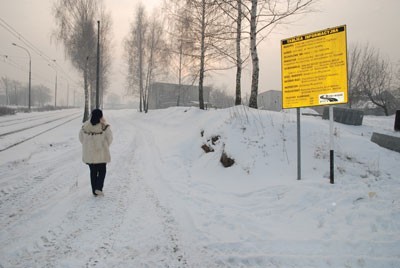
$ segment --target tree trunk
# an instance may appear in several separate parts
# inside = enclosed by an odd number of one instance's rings
[[[383,108],[384,110],[385,116],[389,116],[388,106],[387,108],[386,104]]]
[[[9,105],[10,104],[8,90],[8,86],[5,87],[6,93],[6,105]]]
[[[382,99],[380,99],[380,102],[375,99],[379,97],[374,97],[372,91],[372,90],[368,92],[367,95],[371,102],[377,106],[382,109],[385,114],[385,116],[389,116],[389,114],[387,102]]]
[[[241,105],[241,75],[242,70],[241,49],[241,37],[242,25],[241,27],[242,21],[242,6],[241,0],[237,0],[237,25],[236,46],[236,58],[237,62],[236,79],[236,92],[235,105]]]
[[[88,84],[87,71],[85,68],[84,73],[84,88],[85,102],[84,109],[83,122],[87,121],[89,118],[89,95]]]
[[[95,89],[96,90],[94,86],[93,87],[93,82],[91,82],[90,85],[90,111],[93,111],[96,107],[96,93]]]
[[[183,42],[182,37],[180,41],[179,54],[179,61],[178,78],[178,92],[177,105],[179,108],[180,104],[181,92],[182,74],[182,66],[183,48]]]
[[[18,100],[17,91],[17,87],[18,86],[14,85],[15,99],[15,104],[18,108]]]
[[[203,86],[204,78],[204,68],[205,48],[205,20],[206,4],[205,0],[202,0],[202,15],[201,13],[202,18],[200,19],[202,19],[201,24],[202,22],[201,29],[201,46],[200,65],[199,84],[199,108],[203,110],[204,110]]]
[[[139,108],[141,113],[143,110],[143,106],[141,105],[144,105],[143,100],[143,50],[142,45],[143,39],[142,32],[143,30],[140,26],[139,28],[139,42],[138,40],[139,46],[139,50],[138,48],[139,54],[139,86],[140,108]]]
[[[249,107],[258,109],[257,108],[258,83],[259,81],[259,60],[257,50],[257,43],[256,39],[257,29],[257,6],[258,0],[252,0],[251,14],[250,29],[250,46],[252,62],[252,74],[251,93],[249,103]]]
[[[149,112],[148,111],[149,103],[149,99],[147,98],[145,109],[145,113]]]

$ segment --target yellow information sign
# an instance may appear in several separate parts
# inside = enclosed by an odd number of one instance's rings
[[[282,104],[283,108],[295,108],[324,105],[348,103],[347,58],[346,26],[344,25],[311,33],[293,37],[281,41],[282,91]]]

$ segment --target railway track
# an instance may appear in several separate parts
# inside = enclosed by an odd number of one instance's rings
[[[11,118],[6,116],[5,117],[1,116],[0,117],[0,128],[4,127],[8,127],[14,125],[23,124],[27,122],[31,122],[41,120],[53,118],[58,117],[61,115],[63,115],[63,111],[61,110],[57,110],[59,111],[54,111],[46,113],[41,113],[41,112],[33,114],[27,115],[21,116],[23,117],[18,117],[18,114],[14,116],[16,116],[16,119],[13,115]]]
[[[17,133],[22,131],[39,127],[46,124],[49,124],[56,121],[61,120],[67,117],[72,116],[70,115],[66,115],[68,116],[63,116],[52,119],[39,124],[34,125],[14,130],[4,133],[0,133],[0,138],[11,134]],[[33,121],[42,119],[51,118],[51,117],[42,117],[40,118],[27,120],[29,121]],[[71,115],[76,115],[81,113],[79,112],[76,112]],[[18,123],[14,123],[7,126],[13,125]],[[25,120],[24,122],[26,122]]]
[[[16,146],[32,139],[50,131],[63,125],[64,124],[74,120],[82,116],[80,112],[79,113],[75,113],[71,115],[60,117],[56,119],[44,122],[45,123],[40,124],[30,127],[26,127],[13,131],[1,134],[0,133],[0,138],[9,135],[13,134],[27,130],[30,130],[37,127],[52,123],[58,121],[62,121],[61,123],[46,129],[35,134],[25,138],[5,147],[0,149],[0,153]],[[67,119],[68,120],[63,120],[63,119]]]

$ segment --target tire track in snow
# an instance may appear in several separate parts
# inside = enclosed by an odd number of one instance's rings
[[[47,121],[32,125],[29,125],[27,128],[26,126],[18,129],[14,129],[14,130],[2,133],[0,133],[0,137],[8,136],[9,135],[24,131],[24,130],[28,130],[32,129],[58,121],[64,119],[74,116],[81,113],[76,112],[75,113],[61,116],[62,117],[58,116],[55,118],[50,117],[46,117],[44,118],[49,118]],[[29,122],[36,121],[34,120],[29,120]],[[24,123],[26,122],[21,122]]]
[[[90,183],[82,191],[85,197],[76,200],[64,219],[58,226],[49,230],[47,235],[41,237],[38,247],[40,252],[44,251],[46,258],[40,257],[41,263],[45,263],[50,267],[61,265],[65,263],[68,265],[74,265],[78,262],[80,267],[92,267],[101,266],[108,258],[119,255],[113,248],[115,241],[115,235],[119,230],[120,226],[124,220],[126,208],[130,204],[128,192],[132,181],[130,172],[124,174],[125,165],[131,165],[130,161],[125,161],[132,158],[129,155],[129,151],[133,144],[127,146],[124,142],[122,147],[117,150],[121,154],[113,161],[117,164],[111,168],[108,164],[108,172],[105,183],[105,197],[95,197],[91,196]],[[82,253],[79,249],[81,244],[86,244],[91,243],[90,245],[86,245],[88,253]],[[83,180],[89,181],[89,173],[88,170],[81,176]],[[116,174],[113,174],[112,170],[117,170]],[[40,242],[50,241],[48,243],[40,243]],[[61,251],[64,256],[59,256]]]
[[[99,201],[103,201],[103,205],[102,210],[113,211],[112,217],[113,221],[102,236],[102,242],[98,244],[94,250],[95,255],[89,257],[89,259],[85,265],[85,267],[94,267],[107,261],[108,258],[120,255],[114,248],[116,241],[116,234],[119,232],[120,228],[124,221],[127,208],[131,203],[129,191],[131,188],[133,175],[130,171],[126,172],[126,165],[131,166],[133,157],[130,154],[130,150],[134,145],[134,141],[130,143],[130,145],[120,149],[120,153],[119,158],[114,161],[118,164],[111,169],[117,172],[109,172],[105,179],[112,182],[105,184],[105,197],[96,197],[96,199],[102,199]],[[131,159],[128,161],[125,159]]]
[[[74,120],[80,117],[80,114],[79,116],[75,116],[55,126],[49,128],[45,130],[28,137],[21,140],[17,142],[0,149],[0,152],[2,152],[21,144],[25,142],[35,138],[50,131]],[[17,131],[12,132],[15,133],[25,130],[33,128],[27,128]],[[66,118],[71,117],[69,116],[65,117],[63,118]],[[51,121],[51,122],[56,121],[59,119]],[[51,123],[49,122],[48,122],[44,124]],[[44,125],[43,123],[42,125]]]
[[[15,208],[21,207],[24,212],[14,218],[8,223],[10,232],[18,232],[13,223],[19,222],[22,228],[25,223],[29,222],[34,225],[38,223],[47,223],[26,232],[32,232],[23,244],[20,239],[9,247],[14,248],[14,253],[8,253],[4,259],[0,261],[0,266],[11,267],[57,267],[61,266],[102,267],[188,267],[183,248],[180,243],[177,224],[169,209],[161,203],[152,189],[146,184],[145,178],[139,175],[134,163],[138,158],[134,150],[138,145],[137,135],[119,142],[116,150],[119,154],[115,158],[112,165],[108,166],[105,189],[105,197],[91,197],[88,171],[78,177],[78,181],[86,180],[85,187],[80,187],[81,183],[77,184],[68,191],[64,191],[61,198],[58,188],[52,185],[50,178],[56,178],[58,173],[65,170],[55,168],[54,164],[48,163],[47,168],[41,167],[42,175],[36,174],[37,183],[33,184],[29,181],[25,181],[11,189],[2,197],[9,198],[4,202],[13,202]],[[125,133],[116,135],[116,140],[131,136],[127,129]],[[36,213],[45,217],[41,221],[35,217],[30,219]],[[55,200],[53,205],[45,206],[46,200]],[[72,180],[60,186],[64,188],[70,184]],[[50,215],[52,211],[57,211],[58,216]],[[47,177],[43,174],[54,174]],[[28,186],[33,189],[28,192]],[[45,192],[42,196],[39,191]],[[143,232],[144,227],[147,231]]]
[[[37,114],[29,116],[24,116],[21,118],[15,118],[5,119],[8,117],[2,118],[0,118],[0,128],[5,127],[7,127],[18,124],[23,124],[27,122],[30,122],[39,120],[48,119],[52,117],[62,115],[65,111],[69,111],[67,110],[57,110],[59,111],[46,112],[42,112],[44,113],[38,112]]]
[[[184,234],[182,231],[180,224],[175,217],[173,209],[171,209],[172,205],[167,200],[159,198],[155,190],[147,183],[143,183],[147,197],[156,205],[160,217],[164,219],[163,223],[165,232],[169,238],[170,250],[178,261],[178,263],[171,267],[214,267],[211,263],[212,259],[205,248],[197,246],[195,242],[190,239],[192,237],[185,237],[185,240],[182,240]],[[140,133],[137,134],[138,138],[138,143],[141,147],[138,153],[142,152],[145,154],[137,155],[138,160],[134,162],[141,170],[147,172],[144,174],[140,174],[139,178],[144,178],[141,180],[152,181],[154,185],[168,181],[162,178],[167,174],[162,174],[160,165],[170,164],[164,159],[155,139],[152,134],[151,125],[147,126],[147,122],[145,123],[139,121],[135,126],[135,129],[140,129]],[[162,187],[164,192],[168,192],[168,185],[164,184]]]
[[[128,191],[124,209],[126,212],[124,215],[125,219],[119,229],[114,232],[118,238],[112,243],[114,250],[118,248],[117,252],[125,252],[125,254],[119,255],[118,259],[123,261],[121,261],[121,267],[131,266],[158,267],[188,267],[182,248],[180,245],[178,231],[176,228],[177,224],[170,211],[166,206],[162,205],[158,198],[152,189],[147,183],[145,178],[139,173],[141,168],[140,163],[141,156],[136,149],[147,144],[143,139],[145,137],[141,131],[134,131],[133,140],[130,146],[126,146],[116,151],[122,152],[118,167],[114,168],[117,172],[112,177],[123,177],[125,182],[123,184]],[[132,242],[127,241],[124,243],[126,234],[132,234]],[[121,137],[133,136],[129,130],[128,133],[124,133]],[[110,266],[115,266],[115,262],[120,263],[120,262],[110,259]],[[127,164],[126,159],[131,159]],[[126,187],[127,183],[131,187]]]
[[[27,207],[21,215],[17,215],[8,223],[9,239],[13,237],[12,233],[19,233],[19,237],[9,246],[11,251],[1,252],[4,257],[0,262],[0,267],[109,267],[206,267],[193,265],[192,258],[199,254],[194,244],[189,247],[182,242],[182,235],[179,225],[168,204],[163,202],[149,183],[145,173],[141,172],[144,168],[137,147],[153,152],[157,150],[151,139],[147,140],[148,132],[139,130],[132,134],[134,127],[124,127],[131,115],[124,118],[117,118],[122,121],[114,126],[115,140],[113,159],[112,163],[107,166],[107,175],[105,185],[105,196],[100,198],[91,196],[88,169],[84,166],[67,174],[74,176],[59,188],[51,183],[52,179],[59,183],[58,176],[67,170],[55,168],[51,161],[41,168],[41,174],[36,174],[37,181],[33,184],[28,181],[15,184],[0,199],[7,202],[13,201],[15,209]],[[28,237],[18,232],[28,224],[36,228],[26,230]],[[53,176],[43,176],[50,172]],[[2,235],[2,241],[7,240]],[[151,158],[144,161],[153,161]],[[29,197],[23,194],[29,193]],[[29,159],[27,165],[31,164]]]
[[[143,140],[145,136],[139,131],[135,131],[129,146],[126,146],[127,141],[127,137],[131,136],[130,131],[115,138],[126,139],[121,143],[124,146],[115,150],[119,152],[120,157],[115,162],[118,164],[112,169],[117,172],[108,175],[114,179],[119,178],[121,183],[114,190],[110,189],[110,193],[106,192],[106,196],[113,194],[122,196],[119,202],[122,220],[111,228],[108,237],[114,237],[105,242],[106,246],[100,246],[95,250],[96,256],[91,257],[85,267],[93,267],[99,264],[98,260],[103,259],[99,262],[114,267],[122,260],[121,267],[136,265],[148,267],[188,267],[184,251],[179,240],[179,233],[177,229],[177,224],[170,211],[166,206],[162,205],[154,192],[139,171],[141,169],[137,165],[140,161],[141,157],[137,152],[136,147],[149,144]],[[131,242],[123,242],[124,238],[127,234],[132,235]],[[150,223],[151,227],[147,233],[143,231]],[[131,225],[130,221],[135,221]],[[149,234],[154,234],[150,237],[149,238]]]
[[[124,218],[124,212],[128,203],[126,199],[129,186],[129,176],[125,176],[120,180],[110,186],[106,192],[107,195],[103,197],[95,197],[91,196],[90,184],[86,186],[82,189],[74,193],[63,202],[67,203],[71,201],[71,205],[65,204],[63,206],[70,207],[59,223],[51,226],[37,238],[35,242],[26,249],[19,253],[18,260],[13,259],[13,266],[17,266],[26,267],[30,266],[45,267],[55,267],[64,265],[71,267],[78,263],[80,267],[94,267],[100,265],[109,255],[117,255],[113,251],[112,246],[114,242],[114,235],[117,231]],[[79,178],[83,180],[88,180],[89,172],[87,172]],[[81,245],[87,248],[88,253],[81,250]],[[117,169],[122,168],[118,165]],[[121,160],[121,164],[125,163]]]
[[[41,164],[31,163],[28,160],[20,162],[16,162],[11,165],[2,168],[6,169],[2,183],[2,189],[0,193],[0,219],[4,229],[11,225],[15,225],[18,221],[29,220],[39,207],[40,209],[47,204],[54,198],[59,198],[60,191],[64,190],[68,191],[75,187],[76,181],[75,179],[78,169],[71,169],[71,166],[62,166],[58,165],[58,161],[65,162],[71,161],[77,153],[77,148],[68,144],[54,144],[51,149],[54,150],[66,150],[62,156],[62,160],[58,159],[45,159]],[[21,176],[21,169],[27,169],[30,171]],[[60,178],[65,176],[71,178],[66,180]],[[48,147],[40,149],[48,150]]]

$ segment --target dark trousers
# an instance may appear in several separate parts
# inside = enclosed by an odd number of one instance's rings
[[[103,189],[104,181],[106,173],[106,163],[101,163],[97,164],[88,164],[90,169],[90,173],[92,190],[93,194],[95,194],[95,190],[99,190],[102,191]]]

